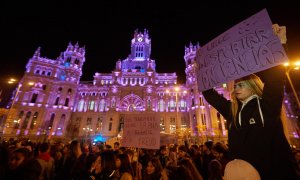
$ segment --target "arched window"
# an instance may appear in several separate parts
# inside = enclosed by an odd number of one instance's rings
[[[51,117],[47,126],[46,125],[47,130],[51,130],[52,128],[55,117],[55,116],[54,112],[52,115],[51,113]]]
[[[102,112],[105,110],[105,101],[106,100],[102,99],[100,101],[99,107],[99,111]]]
[[[84,104],[84,100],[80,100],[78,104],[78,111],[81,112],[83,111]]]
[[[38,116],[38,112],[35,112],[33,116],[33,118],[31,122],[30,129],[34,129],[35,126],[37,121]]]
[[[14,127],[16,129],[18,129],[20,124],[21,119],[22,120],[24,113],[24,111],[22,111],[19,113],[18,120],[15,122]]]
[[[67,63],[70,63],[71,61],[71,57],[68,57],[66,60]]]
[[[115,99],[112,99],[111,102],[111,107],[115,107],[116,102]]]
[[[97,120],[96,127],[96,133],[100,133],[102,130],[103,117],[99,117]]]
[[[73,62],[77,65],[78,65],[80,61],[78,60],[80,59],[75,59],[75,62]]]
[[[70,94],[72,93],[72,89],[70,87],[68,90],[69,95]]]
[[[68,106],[69,104],[69,98],[67,98],[66,97],[64,106]]]
[[[172,99],[171,99],[169,103],[169,108],[173,110],[175,109],[176,105],[175,101]]]
[[[186,101],[182,100],[180,100],[180,104],[179,105],[181,110],[184,110],[186,107]]]
[[[27,112],[27,113],[24,120],[22,124],[22,129],[26,129],[31,115],[31,112]]]
[[[89,104],[89,110],[94,110],[95,102],[94,101],[90,101]]]
[[[163,112],[165,107],[165,103],[164,100],[161,99],[159,102],[158,107],[160,112]]]
[[[151,107],[151,101],[149,100],[147,100],[147,108],[150,109]]]
[[[114,119],[110,118],[109,127],[109,129],[107,130],[111,131],[112,129],[112,120]]]
[[[62,135],[63,130],[66,117],[65,113],[64,115],[63,113],[58,124],[57,129],[57,135]]]
[[[54,105],[58,105],[59,101],[59,97],[57,97],[55,101]]]
[[[37,99],[38,95],[38,93],[34,93],[32,96],[30,103],[31,101],[31,103],[35,103]]]

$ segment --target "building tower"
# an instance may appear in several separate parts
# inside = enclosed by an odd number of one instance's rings
[[[198,70],[196,59],[196,53],[200,46],[198,42],[196,46],[191,43],[188,47],[185,47],[185,53],[184,57],[186,66],[185,70],[186,76],[186,87],[189,92],[188,96],[189,98],[188,102],[189,112],[190,125],[192,132],[192,136],[194,136],[196,141],[200,140],[200,144],[210,139],[220,141],[226,141],[226,120],[212,107],[206,102],[202,94],[198,89],[197,76],[197,68]],[[222,94],[229,99],[229,92],[225,83],[222,87],[216,87],[217,91]]]
[[[65,131],[67,122],[70,118],[77,90],[77,86],[80,80],[82,72],[82,67],[85,60],[85,51],[84,47],[79,47],[78,43],[74,46],[70,43],[65,51],[55,60],[45,58],[40,56],[40,46],[35,52],[32,58],[30,58],[26,66],[26,70],[23,77],[19,83],[17,91],[14,97],[11,109],[5,125],[4,135],[8,137],[11,136],[13,137],[17,135],[31,137],[37,137],[44,139],[51,137],[53,135],[63,135]]]

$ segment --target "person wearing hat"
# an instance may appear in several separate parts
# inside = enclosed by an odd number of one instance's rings
[[[231,159],[240,159],[249,162],[259,172],[261,179],[299,179],[296,173],[296,168],[294,159],[288,142],[285,136],[281,119],[282,107],[282,103],[284,95],[283,91],[285,74],[283,66],[277,66],[255,74],[252,74],[234,81],[234,89],[231,95],[231,100],[228,100],[213,89],[202,91],[207,102],[213,106],[227,120],[228,128],[228,140],[229,152]]]

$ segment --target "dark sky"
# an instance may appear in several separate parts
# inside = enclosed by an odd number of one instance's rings
[[[41,56],[56,59],[62,51],[66,49],[69,42],[75,43],[78,41],[80,46],[86,46],[86,60],[83,70],[82,80],[92,80],[94,72],[111,72],[115,66],[115,62],[119,59],[124,59],[130,54],[130,43],[135,29],[148,29],[152,42],[152,59],[156,60],[157,71],[171,73],[176,71],[180,83],[185,83],[184,64],[184,47],[191,42],[195,44],[199,42],[202,46],[231,27],[266,7],[273,23],[286,26],[288,43],[286,51],[291,61],[300,58],[300,32],[299,7],[294,1],[290,1],[238,0],[202,0],[188,1],[176,0],[171,1],[165,0],[155,1],[135,0],[131,1],[121,0],[102,0],[98,1],[86,0],[78,1],[66,0],[20,1],[10,0],[1,5],[0,9],[1,21],[1,35],[0,71],[2,79],[10,76],[14,76],[19,78],[23,75],[27,61],[33,54],[37,47],[41,46]],[[299,72],[290,72],[292,76],[300,76]],[[298,77],[298,86],[300,81]]]

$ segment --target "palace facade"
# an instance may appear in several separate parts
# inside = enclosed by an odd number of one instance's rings
[[[40,48],[37,49],[32,58],[28,61],[24,75],[20,82],[13,98],[3,132],[5,137],[25,136],[34,139],[69,138],[102,138],[121,137],[124,123],[124,115],[132,113],[155,112],[159,114],[161,131],[162,134],[187,135],[192,139],[200,143],[209,139],[226,141],[227,137],[226,120],[213,108],[207,103],[197,88],[195,52],[199,46],[190,44],[185,50],[184,58],[185,62],[186,84],[178,84],[176,73],[157,73],[155,60],[151,59],[151,41],[148,31],[144,30],[143,32],[135,31],[131,43],[131,52],[127,58],[116,62],[115,69],[110,73],[95,73],[93,81],[89,82],[81,82],[82,67],[85,62],[85,48],[78,45],[69,44],[65,51],[61,53],[57,59],[51,59],[40,56]],[[224,83],[224,86],[215,88],[229,99],[230,85]]]

